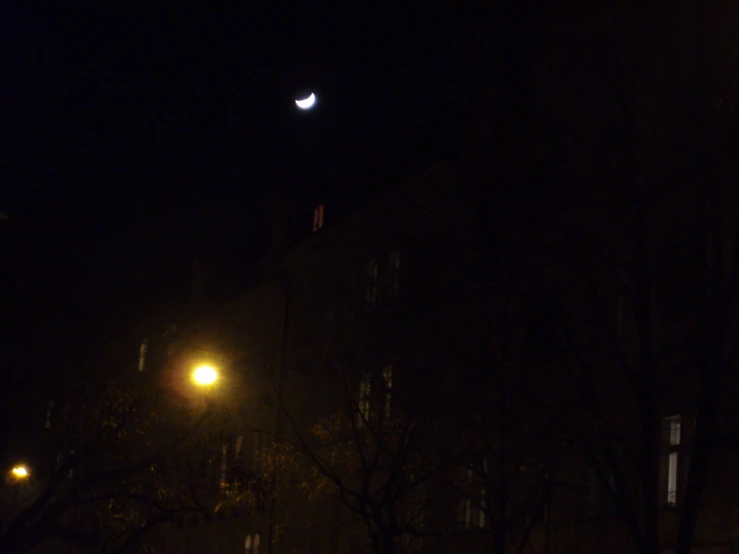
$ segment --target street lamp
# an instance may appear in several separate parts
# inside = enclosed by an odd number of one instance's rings
[[[21,480],[28,478],[30,474],[27,467],[23,465],[18,465],[11,468],[11,473],[14,478]]]
[[[216,369],[208,365],[200,365],[192,372],[192,379],[195,384],[201,387],[208,387],[214,384],[218,377]]]
[[[218,371],[212,366],[203,364],[196,367],[191,374],[191,379],[195,385],[204,390],[204,399],[206,407],[209,411],[213,405],[213,400],[210,395],[211,388],[218,378]]]

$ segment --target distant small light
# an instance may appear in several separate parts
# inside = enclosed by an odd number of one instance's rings
[[[25,466],[16,466],[11,469],[11,472],[16,478],[23,479],[29,476],[29,472]]]

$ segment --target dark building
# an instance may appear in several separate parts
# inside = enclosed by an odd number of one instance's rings
[[[447,462],[446,477],[429,478],[417,496],[398,496],[391,538],[397,551],[447,549],[567,552],[670,551],[679,546],[688,519],[696,517],[693,551],[733,552],[736,485],[732,469],[734,315],[736,287],[732,279],[737,198],[730,171],[720,175],[709,192],[699,186],[705,165],[677,176],[664,173],[648,184],[623,185],[625,160],[612,157],[613,151],[585,147],[576,135],[553,136],[558,126],[521,121],[493,101],[491,109],[477,114],[480,127],[494,133],[462,133],[469,141],[459,154],[417,173],[400,187],[336,225],[327,225],[332,203],[317,198],[312,212],[290,219],[313,235],[294,248],[281,232],[260,284],[202,324],[204,330],[222,330],[208,344],[229,359],[228,370],[249,376],[250,387],[238,392],[245,407],[243,427],[233,429],[239,444],[261,445],[264,439],[245,438],[255,429],[294,439],[339,409],[352,414],[355,429],[384,416],[384,405],[414,407],[427,420],[456,413],[458,435],[479,433],[480,448]],[[279,499],[268,513],[236,525],[275,551],[336,552],[370,549],[362,522],[339,499],[316,522],[309,503],[292,493]],[[585,102],[574,122],[594,138],[608,132],[610,119]],[[532,101],[572,82],[573,75],[541,72]],[[571,97],[549,97],[553,115],[569,111],[556,104]],[[485,98],[508,98],[497,89]]]
[[[487,551],[496,543],[496,522],[503,518],[507,547],[535,550],[546,544],[549,551],[620,551],[634,548],[627,515],[647,503],[639,499],[644,456],[654,456],[660,544],[671,545],[686,489],[703,368],[684,364],[702,354],[696,338],[706,331],[697,307],[705,306],[706,270],[699,270],[714,244],[702,231],[678,232],[699,225],[699,195],[684,187],[662,193],[645,215],[651,230],[636,240],[625,225],[612,223],[613,198],[560,187],[568,206],[549,220],[531,218],[532,202],[510,206],[497,222],[498,237],[474,242],[476,212],[457,195],[465,168],[454,160],[435,164],[367,208],[324,230],[308,212],[302,219],[305,228],[317,227],[310,238],[272,258],[261,283],[202,323],[204,349],[222,353],[225,370],[246,379],[244,389],[222,389],[223,403],[238,405],[244,421],[232,430],[242,456],[253,458],[271,434],[292,439],[353,401],[352,416],[367,419],[393,406],[423,410],[413,391],[427,399],[435,414],[461,415],[470,409],[491,410],[491,419],[482,423],[472,417],[458,432],[487,433],[489,442],[447,468],[457,491],[448,491],[448,480],[429,479],[423,498],[405,495],[401,501],[422,506],[428,539],[395,530],[398,548],[435,548],[443,534],[445,547]],[[275,542],[272,551],[360,551],[365,538],[360,522],[338,502],[323,522],[310,521],[311,507],[295,492],[279,499],[270,513],[232,524],[249,536]],[[696,548],[732,550],[733,480],[723,467],[733,459],[729,449],[715,453],[715,467],[700,512]],[[654,371],[653,451],[643,452],[644,416],[636,407],[634,375]],[[501,515],[491,501],[501,495],[495,471],[521,473],[509,485],[508,514]],[[493,456],[509,440],[511,456],[524,456],[519,469],[493,465]],[[635,249],[642,240],[649,244],[649,285],[644,283]],[[639,332],[653,335],[654,366],[645,368]],[[645,323],[637,305],[640,286],[649,286],[651,320]],[[729,209],[722,220],[730,228],[737,224]],[[545,489],[546,478],[556,476],[557,486]],[[725,207],[737,201],[730,195],[722,196]],[[725,386],[735,386],[728,372]],[[491,387],[489,397],[478,391]]]

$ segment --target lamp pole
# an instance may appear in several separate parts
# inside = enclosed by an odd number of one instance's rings
[[[211,408],[213,403],[213,399],[209,393],[219,377],[218,372],[212,365],[198,365],[193,371],[191,377],[194,384],[204,390],[204,398],[207,410]]]
[[[289,292],[289,288],[292,282],[292,275],[286,270],[282,270],[278,273],[277,278],[283,297],[283,311],[281,341],[279,364],[277,364],[278,371],[277,380],[278,383],[277,390],[279,396],[277,404],[278,408],[276,416],[275,430],[277,435],[280,436],[282,420],[282,412],[285,408],[283,405],[284,399],[283,395],[287,353],[288,347],[288,336],[290,320],[291,296]],[[270,502],[268,517],[268,531],[267,554],[273,554],[274,532],[277,500],[273,497]]]

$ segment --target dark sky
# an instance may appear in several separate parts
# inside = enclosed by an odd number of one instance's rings
[[[0,10],[4,53],[10,54],[2,82],[3,154],[0,181],[0,209],[9,212],[27,277],[48,284],[53,274],[74,280],[102,258],[126,264],[133,253],[214,226],[237,242],[253,240],[266,193],[277,187],[293,195],[309,195],[336,174],[358,161],[372,141],[392,142],[445,103],[459,99],[486,71],[489,53],[474,25],[475,15],[371,5],[365,9],[355,3],[300,4],[246,3],[121,3],[71,2],[4,4]],[[299,113],[292,102],[296,94],[303,89],[315,90],[320,102],[311,113]]]

